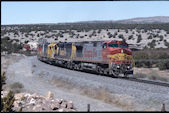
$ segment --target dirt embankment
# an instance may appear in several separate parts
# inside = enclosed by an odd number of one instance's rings
[[[89,90],[85,89],[83,93],[79,93],[78,91],[80,90],[72,91],[74,90],[73,88],[68,90],[66,87],[69,85],[71,87],[72,87],[71,84],[65,83],[64,82],[60,81],[60,87],[59,84],[50,84],[55,82],[54,81],[52,82],[48,81],[44,78],[41,78],[37,72],[37,64],[35,63],[33,63],[32,59],[34,59],[34,57],[24,57],[17,61],[13,64],[12,63],[8,66],[7,71],[7,83],[6,88],[10,90],[12,90],[17,93],[28,93],[32,94],[35,93],[39,95],[45,96],[48,91],[50,91],[55,95],[54,98],[54,99],[58,99],[59,98],[65,100],[69,100],[73,102],[74,108],[75,109],[79,111],[87,111],[87,104],[90,104],[91,106],[91,111],[122,111],[124,110],[120,107],[115,106],[117,105],[112,105],[97,98],[91,98],[90,96],[86,96],[85,92],[91,92]],[[42,74],[44,69],[40,70],[38,72],[41,70]]]
[[[49,90],[55,95],[54,99],[59,98],[66,100],[71,100],[74,104],[75,109],[79,111],[87,111],[87,104],[91,104],[91,111],[137,111],[143,110],[147,111],[149,110],[153,111],[157,111],[161,110],[162,103],[166,103],[166,106],[169,105],[168,89],[164,87],[156,86],[145,84],[125,81],[118,79],[111,78],[107,77],[94,75],[92,74],[75,71],[62,68],[46,64],[42,62],[38,61],[36,57],[27,57],[14,64],[10,65],[7,70],[8,82],[10,84],[17,82],[21,83],[26,91],[30,93],[36,93],[39,95],[45,96]]]

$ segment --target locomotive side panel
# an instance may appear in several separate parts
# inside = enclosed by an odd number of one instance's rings
[[[57,46],[59,47],[58,50],[58,56],[56,57],[60,58],[69,59],[70,60],[71,59],[72,49],[72,43],[61,43]]]
[[[83,52],[83,47],[84,43],[80,42],[79,43],[75,43],[76,51],[76,55],[75,60],[82,59],[83,57],[83,55],[82,50]]]
[[[72,43],[65,43],[65,46],[64,46],[66,50],[66,54],[65,58],[68,59],[72,58],[71,57],[72,49]]]
[[[83,58],[83,59],[88,60],[93,62],[97,62],[102,61],[102,52],[101,54],[102,48],[102,44],[99,42],[95,42],[91,43],[88,43],[84,44],[83,51],[82,50]]]
[[[48,47],[49,43],[45,43],[44,46],[44,56],[43,57],[47,58],[48,56]]]

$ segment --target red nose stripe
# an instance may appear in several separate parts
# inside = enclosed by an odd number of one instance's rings
[[[111,55],[119,53],[121,53],[121,51],[122,49],[114,49],[116,50],[112,50],[110,53]],[[132,54],[131,51],[125,50],[127,49],[123,49],[123,54],[124,53],[128,54],[126,55],[131,55]]]

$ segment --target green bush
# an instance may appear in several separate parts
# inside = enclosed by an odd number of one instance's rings
[[[12,91],[9,91],[9,92],[6,97],[2,98],[1,101],[1,112],[14,112],[12,108],[13,108],[13,104],[15,100],[14,95]],[[1,75],[1,90],[2,92],[2,88],[4,84],[6,84],[5,80],[6,82],[6,78],[5,73],[4,71]]]
[[[11,91],[9,91],[8,95],[2,99],[2,102],[1,109],[2,107],[1,111],[4,112],[14,112],[14,110],[12,108],[15,106],[13,104],[15,100],[14,95],[15,94]]]

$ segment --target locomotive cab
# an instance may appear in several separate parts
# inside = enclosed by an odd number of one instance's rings
[[[103,44],[103,48],[102,53],[103,59],[104,61],[109,63],[109,69],[113,75],[118,76],[126,76],[133,74],[132,65],[132,53],[130,49],[128,48],[128,44],[126,42],[120,41],[108,41],[104,43]]]

